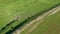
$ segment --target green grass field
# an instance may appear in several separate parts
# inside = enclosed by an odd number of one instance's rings
[[[18,24],[22,22],[29,17],[30,17],[42,11],[42,10],[46,10],[59,3],[60,3],[60,0],[0,0],[0,30],[10,22],[10,21],[14,19],[16,15],[18,15],[20,19],[19,21],[16,21],[5,29],[4,33],[7,31],[11,30],[11,26],[14,27],[18,25]],[[2,30],[2,32],[3,32],[3,31]]]
[[[52,16],[46,17],[46,18],[43,23],[42,23],[32,32],[30,33],[33,34],[38,34],[36,33],[41,34],[60,34],[60,14],[59,16],[60,13],[60,12],[54,15],[50,15]]]
[[[57,13],[49,16],[48,16],[45,18],[44,19],[42,23],[37,26],[34,30],[29,33],[29,29],[30,31],[34,26],[35,25],[38,23],[40,23],[40,21],[38,21],[33,24],[23,31],[22,30],[21,34],[60,34],[60,14],[59,16],[60,12]]]

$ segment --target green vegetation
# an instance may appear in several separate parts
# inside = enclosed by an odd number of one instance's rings
[[[38,34],[36,33],[41,34],[60,34],[60,14],[59,16],[60,13],[60,12],[55,14],[48,17],[46,17],[46,18],[36,29],[32,32],[30,33],[33,34]]]
[[[37,23],[40,23],[40,21],[34,22],[36,23],[31,25],[32,26],[30,26],[22,32],[20,33],[23,34],[60,34],[60,12],[59,12],[53,15],[48,16],[45,18],[44,19],[42,23],[37,26],[34,30],[29,33],[29,31],[35,26],[33,25],[37,25],[35,24]]]
[[[18,15],[20,19],[19,21],[16,21],[6,28],[6,29],[2,31],[3,34],[3,31],[5,32],[4,33],[12,29],[11,28],[11,27],[15,27],[16,26],[20,23],[22,22],[29,17],[30,17],[42,11],[42,10],[46,10],[59,3],[60,1],[60,0],[0,0],[0,30],[5,26],[12,20],[15,19],[15,16]]]

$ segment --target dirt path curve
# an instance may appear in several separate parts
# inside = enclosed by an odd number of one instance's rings
[[[28,23],[24,25],[26,26],[21,29],[18,29],[14,32],[11,34],[19,34],[27,28],[32,24],[37,21],[40,20],[41,20],[52,13],[52,12],[59,11],[58,8],[60,8],[60,6],[59,6],[55,8],[54,8],[51,10],[45,13],[40,16],[39,16],[35,19],[30,22],[29,21],[29,25]],[[30,32],[36,28],[38,26],[36,26],[32,28]],[[42,23],[42,22],[41,21],[41,23]]]

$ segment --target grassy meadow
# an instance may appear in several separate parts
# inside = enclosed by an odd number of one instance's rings
[[[4,34],[4,33],[9,31],[10,29],[11,31],[11,27],[15,27],[16,26],[22,22],[29,17],[30,17],[42,11],[42,10],[46,10],[50,8],[59,3],[60,3],[60,0],[0,0],[0,30],[4,27],[9,23],[10,23],[11,20],[15,19],[15,16],[19,16],[19,20],[17,21],[16,21],[9,26],[4,30],[1,32]]]

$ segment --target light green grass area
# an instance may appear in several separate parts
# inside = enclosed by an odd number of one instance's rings
[[[31,15],[35,15],[35,14],[40,12],[40,11],[48,9],[57,4],[60,3],[60,0],[0,0],[0,31],[1,29],[2,28],[8,24],[11,20],[15,18],[16,14],[17,15],[21,18],[20,19],[19,21],[16,21],[10,26],[15,27],[16,26],[23,21],[29,17],[33,16]],[[11,29],[9,25],[9,28],[7,28],[7,31]]]
[[[42,23],[37,26],[34,30],[29,33],[30,30],[31,30],[31,28],[33,28],[33,26],[32,25],[34,25],[33,23],[31,26],[29,26],[28,28],[21,32],[21,34],[60,34],[60,12],[59,12],[53,15],[47,16]],[[37,23],[39,22],[40,23],[40,21],[35,22]],[[36,25],[36,24],[35,25]]]

